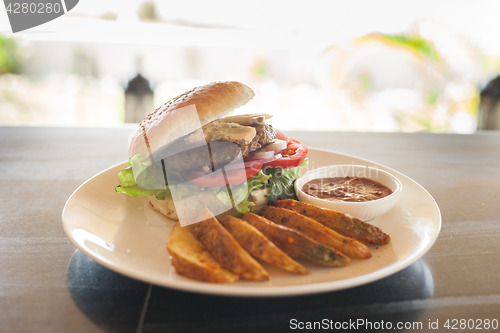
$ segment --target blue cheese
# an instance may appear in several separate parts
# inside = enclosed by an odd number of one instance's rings
[[[247,145],[252,141],[256,134],[256,128],[249,126],[244,126],[237,123],[213,121],[203,127],[203,131],[205,139],[208,142],[218,141],[231,142],[241,145]]]

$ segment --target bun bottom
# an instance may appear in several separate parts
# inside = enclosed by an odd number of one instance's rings
[[[161,214],[171,219],[176,221],[179,220],[174,204],[173,199],[171,198],[167,198],[164,200],[159,200],[154,196],[149,196],[148,199],[150,203],[154,210],[158,211]]]

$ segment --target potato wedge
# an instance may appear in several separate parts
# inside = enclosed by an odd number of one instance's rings
[[[371,252],[368,247],[355,239],[344,236],[338,233],[318,222],[294,211],[278,207],[268,206],[263,211],[261,215],[274,222],[299,231],[320,243],[331,247],[351,257],[364,259],[371,257]]]
[[[390,242],[390,236],[385,233],[379,228],[356,218],[350,217],[342,213],[327,209],[325,209],[309,204],[294,200],[289,199],[285,200],[280,200],[273,202],[274,206],[288,209],[311,218],[328,227],[346,236],[365,242],[378,245],[386,244]]]
[[[189,227],[194,235],[205,247],[210,253],[221,265],[221,266],[245,279],[256,281],[265,281],[271,279],[266,270],[253,258],[242,247],[235,239],[219,222],[205,206],[199,216],[209,217],[202,221],[191,225]]]
[[[168,238],[167,249],[172,258],[172,264],[178,274],[197,280],[215,283],[228,283],[237,281],[239,276],[221,267],[221,266],[195,237],[191,232],[188,227],[181,227],[179,223],[176,223]]]
[[[238,218],[229,215],[225,215],[220,218],[220,222],[233,236],[242,246],[247,251],[256,258],[290,272],[301,274],[309,274],[309,271],[303,266],[291,258],[273,243],[263,234],[259,230],[248,223]]]
[[[345,266],[350,260],[348,257],[329,247],[321,244],[304,235],[296,230],[275,223],[265,218],[253,213],[244,213],[243,219],[255,227],[286,253],[293,258],[300,258],[305,259],[320,265],[336,267],[337,266]]]

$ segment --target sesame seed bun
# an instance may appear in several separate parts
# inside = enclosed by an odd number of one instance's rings
[[[147,156],[179,138],[192,132],[214,120],[228,115],[235,109],[245,104],[252,99],[255,95],[251,88],[239,82],[232,81],[216,82],[195,88],[169,101],[146,116],[139,126],[138,130],[129,137],[129,157],[139,154]]]

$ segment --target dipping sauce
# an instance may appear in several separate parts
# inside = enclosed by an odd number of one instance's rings
[[[392,190],[386,186],[379,183],[368,178],[360,177],[335,177],[331,178],[320,178],[312,180],[303,185],[302,190],[306,194],[322,199],[335,201],[356,202],[361,202],[370,201],[382,198],[391,194]]]

